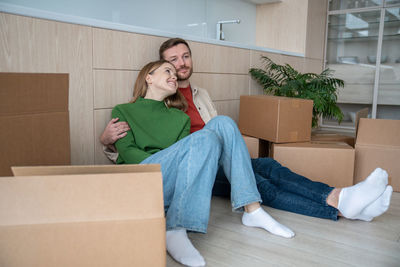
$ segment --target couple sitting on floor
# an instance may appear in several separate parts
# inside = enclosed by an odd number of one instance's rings
[[[133,98],[130,103],[118,105],[113,109],[112,117],[101,137],[101,142],[106,146],[105,152],[111,160],[119,164],[143,164],[156,163],[160,164],[163,177],[164,204],[167,228],[167,249],[171,256],[180,263],[190,266],[205,266],[205,261],[189,240],[186,231],[205,233],[207,229],[212,195],[229,196],[234,210],[243,211],[242,221],[245,226],[262,228],[273,234],[288,238],[295,236],[293,231],[276,221],[261,207],[260,203],[276,208],[315,217],[337,220],[339,215],[346,218],[368,221],[382,214],[388,209],[393,188],[388,185],[388,174],[379,167],[362,182],[350,187],[342,188],[334,188],[322,183],[312,181],[291,171],[271,158],[261,158],[251,159],[241,134],[234,121],[225,116],[218,116],[208,93],[203,89],[191,86],[189,79],[193,71],[191,51],[186,41],[178,38],[172,38],[163,43],[159,49],[160,60],[148,63],[139,73],[134,87]]]

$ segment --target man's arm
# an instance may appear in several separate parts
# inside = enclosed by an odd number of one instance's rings
[[[132,131],[126,131],[124,137],[125,138],[119,138],[114,144],[118,152],[118,159],[122,162],[126,164],[137,164],[139,163],[151,155],[137,146],[135,138]],[[117,105],[112,111],[112,118],[120,118],[121,122],[126,120],[124,113],[121,109],[121,105]]]
[[[116,147],[115,149],[114,143],[118,140],[126,136],[128,130],[130,130],[129,125],[125,122],[124,121],[118,122],[119,118],[113,118],[107,125],[104,131],[100,137],[100,142],[109,149],[114,152],[117,152]]]

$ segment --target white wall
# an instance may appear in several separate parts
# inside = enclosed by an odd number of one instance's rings
[[[216,33],[216,21],[221,20],[241,19],[241,24],[236,24],[224,25],[223,29],[225,33],[225,40],[242,44],[255,45],[256,5],[238,0],[150,0],[146,1],[136,0],[50,0],[0,0],[0,2],[58,13],[108,21],[113,22],[149,28],[184,35],[190,35],[198,37],[215,39]]]

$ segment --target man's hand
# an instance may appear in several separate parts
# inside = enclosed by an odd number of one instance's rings
[[[129,125],[125,122],[118,122],[119,118],[113,118],[107,125],[105,129],[100,138],[100,142],[104,145],[110,147],[114,147],[113,145],[116,141],[125,136],[126,136],[128,130],[130,130]]]

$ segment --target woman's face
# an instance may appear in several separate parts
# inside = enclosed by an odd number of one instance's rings
[[[147,76],[146,80],[150,89],[154,92],[161,94],[166,97],[175,94],[178,87],[176,72],[175,68],[172,64],[168,63],[163,63],[160,67],[153,71],[153,73]]]

